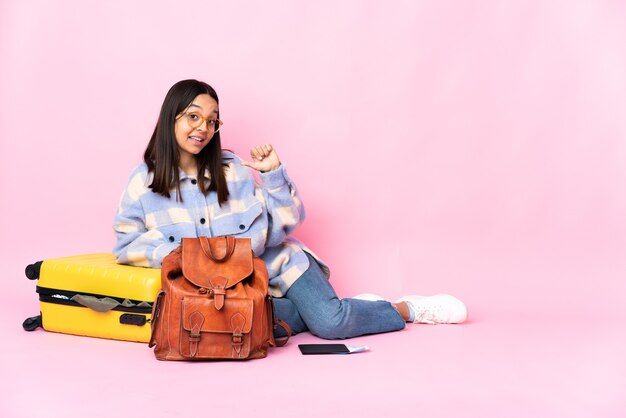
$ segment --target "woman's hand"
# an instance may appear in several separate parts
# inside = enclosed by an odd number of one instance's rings
[[[265,144],[256,146],[249,151],[252,158],[252,161],[242,161],[242,165],[252,168],[261,172],[265,172],[275,170],[280,166],[280,161],[276,152],[270,144]]]

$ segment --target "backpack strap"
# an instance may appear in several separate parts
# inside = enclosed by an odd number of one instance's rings
[[[151,328],[151,337],[149,341],[148,347],[154,347],[157,342],[157,337],[156,333],[157,323],[161,314],[160,310],[163,297],[165,296],[165,292],[161,289],[158,294],[154,303],[150,322]]]
[[[274,324],[273,327],[274,331],[279,326],[280,326],[287,332],[287,336],[286,337],[282,337],[278,339],[274,338],[274,346],[279,347],[285,346],[292,334],[292,331],[289,325],[285,322],[279,319],[275,318]]]
[[[272,334],[271,345],[275,347],[280,347],[285,346],[292,334],[292,331],[289,325],[285,322],[279,319],[276,315],[273,300],[273,298],[268,293],[267,298],[271,309],[272,327]],[[274,331],[278,328],[278,326],[282,327],[286,331],[287,335],[286,337],[282,337],[278,339],[273,336]]]

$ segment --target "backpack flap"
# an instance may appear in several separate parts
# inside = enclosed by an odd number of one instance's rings
[[[253,257],[250,238],[235,238],[231,236],[213,238],[202,237],[196,238],[182,238],[182,269],[184,277],[198,287],[213,290],[216,306],[219,310],[223,304],[225,290],[232,287],[253,273]]]
[[[183,356],[191,358],[233,358],[248,357],[250,350],[250,332],[252,328],[253,301],[249,299],[230,298],[225,300],[223,307],[218,314],[213,302],[205,297],[189,297],[182,300],[181,320],[182,326],[180,341],[180,352]]]

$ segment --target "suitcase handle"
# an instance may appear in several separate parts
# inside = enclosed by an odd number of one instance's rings
[[[125,324],[129,325],[142,326],[146,324],[147,320],[146,316],[145,315],[133,314],[125,313],[127,314],[122,314],[119,319],[120,324]]]

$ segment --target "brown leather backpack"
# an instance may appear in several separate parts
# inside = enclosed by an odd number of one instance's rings
[[[252,252],[250,239],[226,236],[214,238],[184,238],[181,245],[163,260],[161,272],[162,287],[154,304],[152,319],[152,335],[149,346],[154,347],[155,358],[163,360],[253,359],[265,357],[269,346],[277,345],[272,334],[275,324],[271,299],[268,293],[268,275],[265,263]],[[279,321],[281,325],[291,332],[283,322]]]

